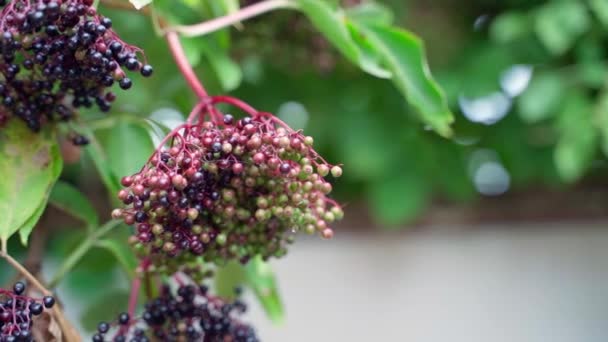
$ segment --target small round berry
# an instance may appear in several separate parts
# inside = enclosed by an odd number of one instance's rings
[[[142,76],[147,77],[151,76],[153,73],[153,67],[150,65],[146,64],[141,68],[140,72]]]
[[[130,319],[130,317],[128,313],[124,312],[120,314],[118,318],[118,323],[122,325],[125,325],[129,323]]]
[[[50,296],[47,296],[43,297],[43,303],[45,308],[51,308],[54,306],[55,302],[55,301],[54,297]]]
[[[14,294],[19,295],[23,294],[24,292],[26,287],[24,283],[22,282],[18,282],[14,284],[13,289]]]
[[[43,306],[39,303],[36,302],[32,303],[31,303],[29,307],[29,310],[32,315],[37,315],[41,314],[43,310]]]
[[[88,145],[90,141],[89,140],[88,138],[82,135],[76,135],[76,136],[72,138],[72,143],[76,146],[83,146]]]
[[[223,118],[223,120],[224,124],[228,125],[232,125],[234,121],[234,117],[230,114],[225,114]]]
[[[342,170],[339,166],[335,166],[331,168],[331,172],[332,176],[337,178],[341,176],[342,174]]]
[[[132,81],[129,78],[125,77],[119,81],[119,85],[121,89],[125,90],[130,89],[132,85]]]
[[[100,322],[97,327],[98,332],[102,334],[104,334],[108,332],[110,327],[108,323],[106,322]]]
[[[284,163],[280,165],[280,172],[284,174],[286,174],[290,172],[291,171],[291,167],[289,163]]]

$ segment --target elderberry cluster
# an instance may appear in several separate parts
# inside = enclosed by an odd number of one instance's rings
[[[46,296],[41,299],[34,299],[24,295],[26,287],[22,282],[17,282],[13,287],[12,291],[0,289],[0,342],[28,342],[33,341],[33,336],[31,330],[33,323],[33,317],[41,314],[45,308],[51,308],[55,302],[54,298],[50,296]]]
[[[286,253],[286,245],[293,241],[293,233],[303,230],[311,234],[318,231],[325,239],[334,236],[329,223],[342,218],[343,212],[339,205],[327,197],[333,187],[324,177],[331,173],[335,178],[342,174],[341,167],[328,165],[313,149],[313,139],[291,129],[269,113],[260,113],[236,121],[231,115],[185,127],[169,136],[172,140],[170,147],[155,152],[140,173],[122,178],[123,188],[117,196],[127,207],[113,211],[113,217],[124,219],[125,223],[136,226],[136,234],[130,241],[142,255],[151,257],[155,265],[167,260],[162,256],[203,256],[206,261],[221,263],[227,260],[239,260],[244,263],[254,256],[260,255],[264,258],[279,257]]]
[[[128,341],[137,342],[144,342],[151,341],[153,337],[156,341],[174,342],[180,341],[187,342],[258,342],[254,329],[248,325],[242,323],[235,318],[246,311],[246,305],[238,299],[233,302],[229,303],[208,294],[207,286],[181,285],[175,295],[167,284],[161,290],[159,297],[150,301],[145,304],[145,311],[140,319],[132,319],[128,313],[121,313],[114,324],[103,322],[98,325],[97,333],[92,338],[93,342],[113,341],[118,342]]]
[[[133,82],[125,75],[125,70],[138,71],[144,76],[152,75],[152,67],[139,61],[137,54],[143,52],[138,48],[124,43],[112,29],[112,20],[97,13],[92,0],[0,0],[0,47],[0,105],[0,125],[11,117],[19,117],[34,131],[38,131],[44,123],[52,121],[67,121],[73,117],[75,108],[97,106],[103,113],[109,110],[116,96],[109,89],[116,81],[122,89],[129,89]]]

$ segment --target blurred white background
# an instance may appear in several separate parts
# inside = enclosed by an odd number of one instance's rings
[[[254,322],[263,341],[275,342],[394,341],[439,342],[443,341],[492,342],[593,342],[608,341],[608,231],[605,224],[570,224],[551,225],[481,226],[473,230],[450,227],[437,227],[416,232],[338,232],[333,240],[301,239],[284,259],[271,262],[277,273],[287,313],[286,321],[280,326],[274,326],[268,321],[253,298],[249,298],[251,310],[247,318]]]

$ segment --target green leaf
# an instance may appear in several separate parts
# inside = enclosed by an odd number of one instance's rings
[[[151,3],[152,3],[153,0],[129,0],[130,3],[133,4],[134,7],[139,10],[140,9]]]
[[[129,276],[132,277],[135,275],[135,270],[138,264],[137,260],[134,253],[128,245],[124,242],[107,238],[109,239],[98,240],[94,246],[105,249],[110,252],[123,267]]]
[[[603,152],[605,156],[608,156],[608,91],[603,91],[600,95],[595,105],[595,117],[594,124],[599,128],[599,132],[601,137],[601,147]]]
[[[212,35],[206,37],[180,38],[187,58],[193,66],[199,65],[202,61],[201,57],[205,56],[208,60],[216,75],[224,91],[230,91],[235,89],[240,85],[243,76],[239,65],[230,58],[228,50],[221,47],[217,41],[217,35]]]
[[[527,89],[522,93],[517,102],[519,113],[523,120],[529,123],[534,123],[546,119],[555,114],[555,111],[557,111],[565,91],[563,81],[559,74],[554,73],[535,74]]]
[[[382,67],[372,58],[367,54],[363,52],[353,39],[346,25],[348,21],[343,11],[335,10],[329,5],[321,1],[315,0],[298,0],[298,9],[302,11],[319,31],[348,59],[357,65],[366,72],[377,77],[383,78],[387,78],[391,76],[390,72]]]
[[[276,324],[281,323],[284,318],[284,310],[277,284],[276,277],[269,264],[265,262],[258,256],[248,262],[245,266],[247,282],[253,289],[258,299],[262,305],[269,319]]]
[[[74,186],[66,182],[59,180],[54,186],[50,195],[50,204],[66,212],[72,216],[81,220],[91,227],[96,227],[99,223],[99,218],[96,211],[88,199]]]
[[[200,64],[202,55],[201,51],[200,46],[202,39],[199,37],[180,37],[180,41],[184,50],[184,52],[189,63],[194,67],[198,66]]]
[[[218,296],[229,299],[235,299],[235,288],[242,286],[246,283],[246,279],[244,267],[240,264],[236,262],[230,262],[225,265],[217,268],[214,273],[215,290]]]
[[[416,108],[423,122],[429,124],[435,131],[444,136],[449,136],[451,132],[450,125],[454,119],[447,105],[445,95],[430,73],[425,56],[423,44],[419,38],[409,32],[396,28],[391,28],[379,26],[367,26],[364,30],[367,39],[381,54],[383,61],[393,74],[392,80],[411,105]]]
[[[575,42],[590,26],[590,22],[587,10],[583,2],[575,1],[553,1],[542,7],[537,14],[535,22],[535,30],[539,38],[546,48],[554,55],[560,55],[569,49]]]
[[[42,215],[45,211],[47,202],[46,203],[46,199],[36,210],[32,215],[19,229],[19,234],[21,243],[25,246],[27,246],[29,236]]]
[[[578,180],[588,168],[593,160],[596,151],[597,133],[592,123],[593,113],[591,102],[589,98],[580,92],[571,92],[565,100],[562,110],[559,114],[558,123],[558,129],[561,134],[554,151],[554,158],[558,172],[562,179],[566,181],[571,182]]]
[[[362,24],[370,24],[391,25],[394,19],[394,15],[388,6],[375,2],[364,2],[356,6],[346,9],[346,14],[349,19]]]
[[[428,203],[430,194],[429,189],[425,182],[420,175],[406,168],[391,176],[377,180],[371,187],[369,195],[371,208],[374,215],[378,220],[387,225],[394,225],[406,223],[418,217],[426,207]]]
[[[126,309],[130,294],[128,290],[124,289],[113,289],[101,295],[101,296],[94,294],[96,298],[92,301],[88,297],[86,301],[83,299],[82,303],[88,303],[87,307],[80,316],[80,322],[86,331],[95,331],[99,322],[111,320]]]
[[[151,139],[146,129],[139,125],[124,121],[120,121],[103,136],[101,140],[108,157],[107,161],[114,175],[121,177],[134,174],[140,170],[144,165],[149,157],[154,152],[154,147]]]
[[[608,29],[608,1],[604,0],[589,0],[589,5],[596,16],[599,20],[604,26],[604,27]]]
[[[107,190],[111,194],[116,194],[122,187],[117,177],[113,172],[109,165],[107,156],[92,130],[85,126],[79,128],[84,131],[91,141],[85,148],[85,152],[91,159]],[[115,200],[115,195],[110,196]]]
[[[490,36],[496,43],[508,43],[527,36],[531,30],[531,24],[529,16],[525,13],[513,12],[510,11],[500,15],[494,20],[490,28]]]
[[[208,41],[200,45],[201,50],[208,59],[224,91],[230,91],[236,89],[240,84],[243,77],[240,66],[231,59],[227,51],[221,48],[212,41]]]
[[[26,240],[28,235],[44,208],[51,188],[61,172],[62,161],[53,130],[44,130],[36,134],[28,129],[21,120],[13,119],[0,132],[0,189],[0,239],[4,247],[10,235],[23,228],[22,240]]]

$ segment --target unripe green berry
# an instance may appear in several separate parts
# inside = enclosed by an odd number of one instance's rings
[[[337,178],[341,176],[342,174],[342,170],[339,166],[335,166],[331,168],[331,173],[333,177]]]
[[[217,245],[224,246],[226,244],[227,240],[227,238],[225,234],[218,234],[215,241],[219,244]]]
[[[330,170],[328,166],[324,164],[321,164],[317,166],[317,173],[323,177],[327,176],[329,174]]]
[[[189,210],[188,208],[188,218],[194,221],[195,220],[196,220],[199,214],[199,212],[198,210],[194,208],[190,208]]]

